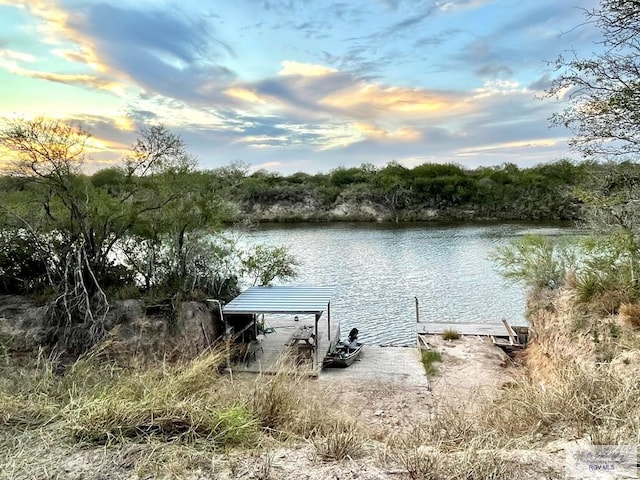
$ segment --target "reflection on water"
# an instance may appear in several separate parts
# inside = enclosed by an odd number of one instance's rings
[[[373,224],[300,224],[262,227],[247,234],[249,242],[287,246],[300,263],[299,276],[288,284],[296,285],[336,285],[336,292],[331,304],[332,318],[340,321],[343,337],[353,326],[361,330],[360,338],[364,343],[406,345],[415,343],[415,297],[419,299],[421,321],[498,323],[503,318],[514,324],[524,324],[525,295],[522,287],[508,283],[501,277],[488,257],[497,247],[525,233],[548,233],[548,228],[514,225],[433,226],[427,225],[400,226]]]

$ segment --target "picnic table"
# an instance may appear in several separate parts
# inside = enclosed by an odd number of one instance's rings
[[[311,325],[302,325],[294,331],[285,344],[286,345],[297,349],[296,358],[298,362],[312,359],[312,355],[315,349],[315,345],[316,337],[314,333],[314,327]]]

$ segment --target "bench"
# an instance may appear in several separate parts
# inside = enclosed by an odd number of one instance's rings
[[[285,343],[286,346],[294,346],[300,342],[304,342],[310,345],[311,340],[314,336],[314,330],[313,326],[309,325],[304,325],[297,328],[288,339]]]

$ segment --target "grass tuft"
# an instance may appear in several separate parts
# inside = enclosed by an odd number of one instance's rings
[[[223,446],[255,443],[258,432],[258,422],[243,403],[220,394],[225,381],[217,376],[218,367],[224,360],[224,355],[219,352],[205,355],[185,365],[160,370],[154,369],[132,372],[119,378],[112,384],[90,393],[79,401],[71,401],[63,412],[70,433],[78,441],[96,444],[124,443],[128,439],[138,440],[155,438],[163,440],[190,443],[203,438]]]
[[[436,367],[434,364],[442,361],[442,357],[439,351],[433,350],[426,350],[421,353],[421,358],[425,371],[428,376],[435,376],[438,372]]]
[[[459,339],[462,335],[457,331],[452,329],[448,329],[444,331],[443,331],[441,335],[444,340],[455,340]]]
[[[338,461],[350,458],[355,458],[362,455],[363,451],[364,439],[363,435],[356,422],[345,422],[335,424],[331,431],[321,433],[312,438],[312,442],[318,455],[324,460]]]
[[[623,323],[628,326],[636,330],[640,329],[640,304],[635,304],[625,303],[619,306],[619,314]]]

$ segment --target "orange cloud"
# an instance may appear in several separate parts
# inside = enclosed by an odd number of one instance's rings
[[[83,74],[60,74],[48,72],[44,72],[25,69],[12,65],[0,61],[0,66],[4,67],[13,74],[32,78],[41,79],[64,84],[69,84],[96,89],[109,91],[116,94],[120,95],[124,93],[124,85],[105,77],[101,77]]]
[[[232,87],[225,90],[224,93],[229,96],[235,98],[252,103],[258,103],[262,104],[265,103],[265,100],[258,96],[255,91],[246,88],[240,87]]]
[[[353,127],[367,137],[377,139],[383,139],[403,141],[415,141],[420,139],[421,135],[418,130],[408,127],[401,127],[394,130],[387,130],[371,124],[361,123],[356,123]]]
[[[399,115],[414,116],[432,115],[455,109],[463,108],[463,104],[455,99],[449,98],[444,95],[437,95],[421,89],[410,89],[398,87],[383,87],[373,84],[361,84],[332,94],[321,100],[322,104],[338,109],[347,111],[352,115],[360,118],[377,117],[381,115],[394,113]]]
[[[29,11],[35,17],[41,20],[41,24],[37,28],[44,42],[53,45],[60,45],[70,41],[76,46],[77,51],[54,49],[52,53],[57,55],[65,51],[64,58],[90,66],[95,70],[103,72],[107,70],[106,65],[100,62],[91,41],[68,26],[73,15],[58,6],[54,0],[0,0],[0,6],[2,4]]]

